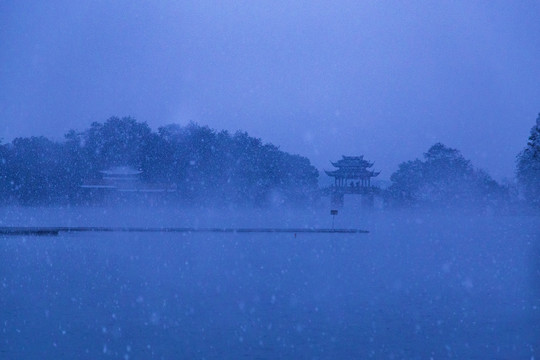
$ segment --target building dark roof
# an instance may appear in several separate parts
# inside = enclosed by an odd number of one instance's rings
[[[336,162],[331,162],[334,167],[341,168],[369,168],[373,166],[373,163],[368,161],[364,160],[363,156],[343,156],[341,157],[343,158]]]
[[[110,176],[134,176],[138,175],[142,173],[142,171],[140,171],[128,166],[119,166],[108,169],[100,171],[102,174]]]
[[[381,173],[379,172],[369,171],[362,169],[357,170],[355,169],[337,169],[339,170],[330,171],[326,171],[325,169],[325,172],[328,176],[342,178],[350,179],[361,178],[375,177],[379,175]]]
[[[333,177],[349,179],[362,178],[368,178],[377,176],[381,173],[368,170],[375,164],[366,160],[361,156],[342,156],[342,158],[336,162],[331,162],[334,167],[338,168],[337,170],[329,171],[324,170],[327,175]]]

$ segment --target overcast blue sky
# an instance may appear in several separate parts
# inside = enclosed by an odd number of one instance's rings
[[[540,108],[540,2],[536,1],[225,1],[153,1],[131,0],[99,1],[0,1],[0,136],[5,143],[17,136],[43,135],[58,139],[70,129],[84,130],[92,121],[103,121],[113,115],[134,117],[156,129],[163,124],[193,121],[217,129],[242,130],[291,152],[307,156],[319,169],[330,168],[329,162],[343,154],[364,154],[387,179],[400,162],[418,157],[437,141],[459,149],[477,166],[486,169],[497,179],[513,177],[515,155],[523,148]]]

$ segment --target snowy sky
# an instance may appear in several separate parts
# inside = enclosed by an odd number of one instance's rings
[[[5,142],[17,136],[43,135],[58,139],[71,128],[82,130],[93,121],[103,121],[113,115],[134,117],[156,129],[163,124],[195,122],[218,129],[242,130],[280,146],[283,150],[307,156],[321,170],[343,154],[362,154],[374,161],[383,178],[388,178],[400,162],[421,156],[431,144],[439,141],[461,150],[474,164],[489,171],[497,179],[513,176],[515,155],[523,148],[540,109],[540,1],[318,1],[245,0],[225,1],[196,0],[170,1],[119,0],[74,1],[50,1],[0,0],[0,137]]]

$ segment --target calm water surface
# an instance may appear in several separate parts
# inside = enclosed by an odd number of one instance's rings
[[[540,283],[537,276],[540,270],[537,219],[522,217],[459,219],[420,217],[385,219],[381,218],[365,222],[372,232],[367,235],[293,234],[175,234],[99,233],[64,234],[54,237],[0,237],[0,358],[81,359],[111,358],[132,359],[276,359],[338,359],[361,358],[418,359],[481,359],[540,358]]]

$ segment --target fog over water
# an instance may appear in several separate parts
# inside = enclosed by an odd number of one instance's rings
[[[540,66],[540,2],[502,2],[254,1],[41,1],[0,1],[0,359],[540,359]]]
[[[538,216],[505,216],[443,211],[360,211],[349,202],[336,218],[336,227],[370,229],[370,234],[232,234],[66,233],[50,237],[2,237],[0,275],[2,290],[0,319],[2,336],[0,350],[4,358],[151,358],[160,359],[183,358],[211,359],[264,358],[326,359],[343,358],[423,358],[446,359],[536,358],[540,349],[540,280]],[[108,208],[2,208],[2,226],[39,225],[64,226],[144,226],[331,227],[331,218],[324,210],[218,210],[112,207]]]

